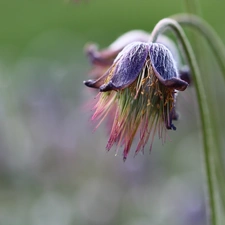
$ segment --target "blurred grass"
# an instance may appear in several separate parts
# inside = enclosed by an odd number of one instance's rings
[[[143,29],[149,31],[159,19],[185,10],[180,0],[163,1],[135,0],[95,0],[66,3],[62,0],[31,0],[12,1],[0,0],[0,107],[0,224],[64,225],[109,224],[165,224],[169,225],[184,224],[191,225],[204,224],[204,211],[201,170],[199,151],[201,146],[194,91],[192,88],[180,94],[178,103],[181,119],[176,124],[179,132],[169,132],[168,142],[163,145],[156,138],[150,156],[146,147],[145,156],[139,155],[133,159],[133,151],[125,164],[120,154],[115,158],[113,150],[108,153],[104,152],[107,140],[106,131],[102,125],[97,132],[92,133],[93,125],[89,124],[90,110],[85,104],[95,97],[92,92],[84,87],[82,81],[87,78],[87,74],[90,67],[83,53],[83,47],[87,41],[97,42],[101,47],[105,47],[121,34],[131,29]],[[201,1],[203,15],[213,26],[223,39],[225,33],[222,16],[225,3],[221,1],[213,1]],[[218,88],[214,89],[214,103],[219,115],[223,115],[225,111],[223,104],[215,104],[223,101],[224,93],[219,79],[213,79],[213,75],[220,73],[208,50],[207,64],[212,62],[210,78]],[[224,117],[214,118],[221,123],[221,132],[223,132]]]

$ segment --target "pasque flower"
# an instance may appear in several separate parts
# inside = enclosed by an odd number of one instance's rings
[[[139,132],[139,139],[136,149],[136,153],[143,149],[150,138],[150,149],[152,148],[152,144],[155,134],[158,133],[159,138],[165,141],[167,129],[176,129],[172,122],[176,117],[175,107],[177,92],[185,90],[188,85],[188,83],[180,78],[173,56],[168,48],[159,43],[133,42],[125,47],[117,56],[107,71],[99,79],[85,81],[84,84],[89,87],[99,89],[98,99],[92,119],[99,121],[99,125],[107,116],[113,116],[114,118],[106,150],[110,150],[114,144],[118,147],[123,146],[123,158],[126,159],[137,132]]]
[[[97,79],[98,78],[103,75],[106,71],[112,64],[114,60],[118,54],[124,47],[133,42],[138,41],[143,42],[147,42],[151,34],[147,32],[142,30],[132,30],[125,33],[119,37],[112,43],[107,47],[103,49],[99,50],[97,44],[93,43],[90,43],[86,44],[84,51],[92,65],[92,69],[89,73],[90,77]],[[182,66],[179,53],[176,46],[174,42],[166,36],[162,35],[161,34],[156,42],[161,43],[165,45],[171,52],[177,64],[180,75],[184,74],[187,78],[188,80],[188,76],[186,76],[189,71],[187,68]]]

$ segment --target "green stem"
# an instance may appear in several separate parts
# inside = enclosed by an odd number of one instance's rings
[[[212,50],[222,71],[223,78],[225,82],[225,47],[222,41],[210,25],[200,18],[196,16],[189,14],[179,14],[172,17],[173,18],[179,23],[182,25],[190,26],[200,33],[205,38]],[[225,171],[220,151],[219,150],[220,148],[219,143],[220,141],[216,125],[215,123],[214,134],[213,132],[214,138],[218,140],[216,142],[217,146],[214,150],[213,148],[214,154],[216,165],[217,179],[220,190],[221,195],[222,193],[222,198],[223,208],[225,211],[225,180],[224,171]],[[213,113],[211,117],[212,119],[213,115]]]
[[[201,9],[200,4],[198,0],[184,0],[185,10],[186,12],[198,15],[201,14]]]
[[[206,40],[208,44],[211,48],[214,54],[221,69],[222,69],[224,81],[225,79],[225,62],[224,64],[225,56],[225,47],[221,39],[210,25],[200,18],[196,16],[189,14],[178,14],[171,17],[171,18],[176,20],[179,24],[183,25],[190,26],[195,29],[202,34],[202,35]]]
[[[190,44],[183,30],[179,24],[175,20],[171,19],[164,19],[160,21],[155,27],[149,40],[153,42],[157,39],[158,35],[165,31],[165,30],[170,29],[175,33],[178,39],[181,43],[182,49],[187,59],[189,65],[192,72],[196,90],[197,98],[199,109],[202,128],[203,142],[203,152],[204,166],[206,178],[206,184],[207,205],[207,209],[209,220],[211,225],[218,225],[217,218],[218,213],[216,205],[216,201],[215,175],[215,169],[213,159],[210,154],[211,153],[210,149],[214,149],[216,145],[215,144],[215,140],[212,135],[213,131],[212,121],[210,120],[209,107],[206,96],[206,92],[201,80],[200,72],[192,49]]]

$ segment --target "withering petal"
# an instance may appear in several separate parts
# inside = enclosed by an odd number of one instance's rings
[[[113,61],[116,57],[118,54],[122,49],[116,50],[111,49],[107,48],[100,51],[98,49],[97,45],[93,43],[89,43],[85,46],[84,50],[91,63],[92,64],[98,66],[108,66],[112,65]]]
[[[180,79],[178,73],[173,57],[169,50],[163,45],[158,43],[152,43],[150,46],[149,52],[151,64],[155,74],[161,83],[166,86],[169,87],[182,91],[185,90],[188,85],[188,83]]]

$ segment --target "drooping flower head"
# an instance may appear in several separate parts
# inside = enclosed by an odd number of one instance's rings
[[[134,139],[135,135],[139,132],[139,140],[136,149],[136,153],[143,150],[148,140],[151,139],[150,149],[151,149],[154,136],[157,132],[160,139],[165,140],[166,129],[176,129],[172,122],[176,115],[175,109],[176,95],[177,91],[182,91],[186,89],[188,83],[180,79],[175,62],[171,53],[164,45],[157,43],[133,42],[125,47],[117,56],[112,64],[105,74],[96,80],[89,80],[84,82],[86,86],[99,89],[100,91],[92,120],[97,120],[100,124],[111,112],[114,116],[110,136],[106,147],[109,151],[115,143],[117,147],[124,146],[123,156],[124,160],[126,159]]]
[[[132,30],[125,33],[119,37],[112,43],[106,48],[99,50],[97,44],[93,43],[87,43],[84,50],[92,66],[92,68],[90,72],[89,73],[90,77],[96,79],[103,75],[106,71],[112,64],[114,60],[117,56],[119,52],[121,52],[124,47],[133,42],[139,41],[142,42],[148,42],[149,36],[150,38],[150,33],[147,32],[142,30]],[[167,47],[171,52],[177,64],[179,72],[179,74],[186,76],[188,80],[189,74],[188,66],[184,67],[184,71],[183,72],[183,67],[181,61],[179,53],[175,44],[171,39],[166,36],[162,35],[160,35],[157,40],[158,43],[161,43]]]

